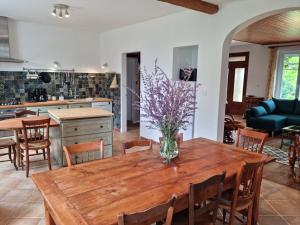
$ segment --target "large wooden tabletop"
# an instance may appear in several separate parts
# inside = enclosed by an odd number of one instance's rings
[[[21,130],[23,128],[22,125],[22,120],[28,120],[45,119],[50,117],[44,116],[32,116],[30,117],[20,118],[16,118],[8,119],[0,121],[0,130]],[[60,125],[55,121],[52,118],[50,121],[50,127],[55,127]]]
[[[216,142],[200,139],[196,139],[186,142],[182,145],[179,158],[175,159],[170,166],[163,164],[158,152],[154,150],[143,151],[92,162],[75,166],[72,168],[64,168],[44,173],[32,175],[32,179],[40,191],[44,199],[46,211],[46,220],[47,224],[67,225],[77,225],[81,224],[94,225],[113,225],[117,224],[117,216],[121,211],[130,212],[141,211],[168,200],[174,192],[179,197],[179,201],[176,207],[179,210],[188,207],[188,184],[191,182],[198,183],[215,174],[223,171],[227,172],[225,188],[231,188],[234,184],[234,176],[243,161],[250,161],[260,159],[264,156]]]

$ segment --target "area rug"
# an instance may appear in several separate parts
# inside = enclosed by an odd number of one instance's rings
[[[263,153],[264,153],[273,157],[276,158],[276,162],[279,163],[286,165],[289,165],[288,157],[288,153],[286,151],[279,148],[274,147],[266,145],[265,145],[263,149]],[[298,167],[298,165],[295,166]]]

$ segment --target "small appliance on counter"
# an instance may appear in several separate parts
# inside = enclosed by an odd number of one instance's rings
[[[29,90],[28,95],[28,101],[33,102],[40,102],[47,101],[48,99],[47,90],[44,88],[37,88]]]

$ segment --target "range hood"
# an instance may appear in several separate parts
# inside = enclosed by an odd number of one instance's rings
[[[0,16],[0,62],[17,63],[24,63],[24,60],[22,60],[11,58],[10,53],[9,35],[8,20],[8,19],[9,18]]]

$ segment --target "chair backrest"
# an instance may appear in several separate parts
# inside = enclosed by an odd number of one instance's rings
[[[236,207],[237,202],[241,203],[246,203],[253,200],[262,180],[262,177],[264,162],[267,156],[265,156],[262,160],[254,162],[243,162],[237,174],[236,179],[236,185],[234,190],[232,203],[232,207],[233,211]]]
[[[251,130],[243,129],[238,129],[238,133],[237,137],[236,146],[253,152],[262,153],[265,142],[268,136],[268,134]]]
[[[32,143],[37,143],[47,141],[49,141],[49,132],[50,122],[50,118],[48,118],[46,119],[24,120],[22,120],[23,129],[22,132],[24,135],[24,142],[25,144]]]
[[[183,142],[183,133],[178,133],[176,136],[176,141],[178,149]],[[159,139],[160,145],[162,143],[163,139],[163,137],[160,137]]]
[[[37,116],[39,115],[39,111],[34,112],[36,111],[27,110],[23,110],[19,112],[16,112],[15,114],[15,118],[17,118],[26,117],[31,115],[32,116]]]
[[[177,197],[174,195],[169,201],[160,205],[154,207],[142,212],[132,213],[134,214],[128,214],[122,213],[118,215],[118,225],[150,225],[162,219],[162,218],[166,218],[164,225],[171,225],[173,217],[175,201],[176,201]]]
[[[73,165],[97,159],[104,159],[104,144],[103,140],[98,140],[100,141],[86,142],[63,147],[68,166],[70,167]]]
[[[221,173],[223,174],[219,174],[212,177],[200,183],[196,184],[190,184],[189,187],[189,225],[194,225],[195,223],[195,216],[200,217],[205,214],[213,212],[212,213],[212,223],[216,223],[217,215],[218,205],[220,201],[222,192],[223,190],[223,186],[226,174],[226,172]],[[209,196],[208,194],[211,189],[216,188],[217,192],[218,193],[214,196]],[[198,208],[194,209],[197,203]],[[208,203],[206,202],[209,198],[210,200]]]
[[[123,143],[123,148],[124,154],[125,154],[138,151],[139,150],[133,149],[135,150],[131,151],[133,148],[144,147],[141,149],[146,150],[151,150],[152,148],[152,141],[150,140],[133,140],[135,141],[131,141]]]

